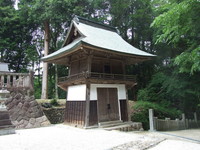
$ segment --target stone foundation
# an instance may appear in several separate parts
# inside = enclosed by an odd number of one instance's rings
[[[17,89],[10,91],[10,98],[7,99],[5,103],[5,104],[10,115],[10,118],[13,124],[16,128],[16,129],[25,128],[31,128],[45,126],[50,124],[50,123],[37,102],[34,97],[34,92],[28,89]]]
[[[52,124],[63,123],[64,121],[64,119],[65,107],[61,108],[43,108],[43,110],[45,114],[49,120]]]

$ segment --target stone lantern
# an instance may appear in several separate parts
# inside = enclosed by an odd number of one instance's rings
[[[2,88],[0,88],[0,110],[5,110],[6,109],[5,102],[4,104],[5,100],[8,98],[10,92],[6,89]],[[5,79],[1,77],[3,76],[7,73],[9,73],[8,67],[8,63],[6,63],[0,62],[0,84],[4,85],[2,84],[4,84],[4,81]],[[1,86],[3,87],[5,86]]]

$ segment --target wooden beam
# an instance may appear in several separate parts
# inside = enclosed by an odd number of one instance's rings
[[[142,56],[130,54],[120,53],[122,52],[109,51],[109,53],[114,55],[115,54],[121,56],[125,56],[126,58],[135,59],[133,60],[138,60],[139,62],[147,60],[151,60],[152,58],[153,57],[146,56]],[[89,46],[91,45],[83,45],[84,48],[86,48],[102,52],[104,52],[108,53],[108,51],[109,50],[100,48]]]
[[[89,125],[89,120],[90,110],[89,112],[90,108],[90,82],[86,81],[86,105],[85,109],[86,107],[85,114],[85,127],[86,129]]]
[[[108,58],[104,56],[100,57],[101,56],[95,56],[94,54],[93,58],[96,60],[105,60],[116,61],[120,61],[121,62],[125,60],[123,59],[118,59],[112,58]]]
[[[128,121],[131,121],[131,116],[129,104],[128,99],[128,88],[129,87],[125,86],[126,90],[126,101],[127,109]]]
[[[91,72],[91,71],[92,57],[94,57],[90,54],[89,53],[87,60],[87,71],[90,72]]]

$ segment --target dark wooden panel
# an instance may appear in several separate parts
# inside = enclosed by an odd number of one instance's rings
[[[108,88],[108,98],[110,107],[109,111],[109,115],[110,121],[117,120],[119,120],[119,112],[118,101],[118,97],[117,92],[118,94],[117,88]]]
[[[85,122],[85,101],[68,101],[66,102],[65,117],[65,122],[73,124],[81,125],[84,126]]]
[[[120,106],[121,116],[121,120],[124,121],[128,121],[128,117],[127,108],[127,101],[125,100],[120,100]]]
[[[107,88],[97,88],[97,92],[98,104],[98,112],[99,116],[98,116],[99,118],[99,122],[102,122],[109,121],[109,116],[107,106],[107,97],[108,99],[107,92]]]
[[[103,73],[103,65],[101,61],[93,61],[91,65],[91,72]]]
[[[97,88],[97,92],[98,102],[99,122],[111,121],[115,120],[119,120],[119,114],[118,103],[117,88]]]
[[[87,59],[82,59],[84,60],[80,60],[80,68],[79,73],[81,73],[87,71]]]
[[[122,69],[123,65],[122,67],[122,62],[118,61],[113,61],[111,62],[112,68],[112,73],[115,74],[123,74],[123,67]]]
[[[90,112],[89,119],[89,125],[92,126],[90,125],[94,125],[98,124],[97,108],[97,101],[90,101],[90,110],[89,114]]]
[[[79,73],[79,61],[75,61],[71,63],[70,70],[70,75],[77,74]]]

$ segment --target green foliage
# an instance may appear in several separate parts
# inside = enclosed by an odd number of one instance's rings
[[[166,107],[162,105],[150,102],[142,101],[137,101],[137,102],[133,107],[134,112],[133,113],[131,116],[131,120],[137,122],[142,122],[145,130],[149,129],[148,111],[149,109],[153,109],[154,111],[154,116],[158,117],[159,118],[163,118],[167,117],[173,119],[178,118],[180,116],[181,112],[174,108]]]
[[[176,65],[180,66],[180,69],[179,69],[181,73],[189,73],[194,74],[195,72],[199,72],[200,70],[200,46],[199,46],[193,50],[190,52],[191,51],[186,51],[182,53],[178,56],[176,57],[175,62]]]
[[[199,44],[200,39],[199,35],[200,29],[199,23],[200,25],[199,13],[200,15],[200,1],[198,0],[180,0],[182,1],[176,0],[169,0],[171,1],[166,1],[166,3],[165,4],[161,6],[156,8],[158,10],[164,10],[164,12],[157,17],[155,19],[152,24],[152,25],[157,31],[156,35],[156,39],[157,43],[166,43],[171,44],[177,49],[181,48],[181,50],[182,54],[177,57],[176,56],[175,64],[179,66],[180,67],[179,71],[181,72],[185,72],[193,74],[194,72],[198,72],[200,69],[200,62],[199,55],[200,51]]]
[[[7,1],[7,2],[3,0],[3,1],[0,2],[0,27],[1,25],[0,34],[0,54],[1,60],[10,64],[9,67],[12,71],[19,72],[27,72],[28,66],[32,66],[33,62],[37,56],[37,54],[32,43],[32,33],[31,28],[34,28],[34,24],[30,23],[32,22],[25,21],[23,17],[21,16],[19,11],[15,10],[11,1]]]
[[[164,90],[163,83],[167,80],[167,76],[162,72],[158,72],[157,74],[153,75],[151,82],[150,82],[146,88],[139,90],[138,95],[138,100],[147,101],[155,102],[160,103],[161,103],[161,102],[166,100],[165,97],[166,96],[163,90]]]
[[[50,103],[51,105],[55,106],[59,106],[59,104],[57,100],[57,98],[56,100],[55,98],[51,100]]]
[[[172,106],[186,113],[186,115],[190,113],[196,112],[198,108],[197,106],[200,102],[200,92],[199,94],[200,89],[199,85],[200,83],[200,79],[198,78],[199,74],[195,73],[192,77],[187,74],[182,74],[176,72],[178,72],[176,68],[172,67],[170,68],[172,69],[168,68],[159,72],[154,75],[151,81],[146,88],[139,90],[138,95],[138,100],[153,102],[163,105],[166,107]]]

